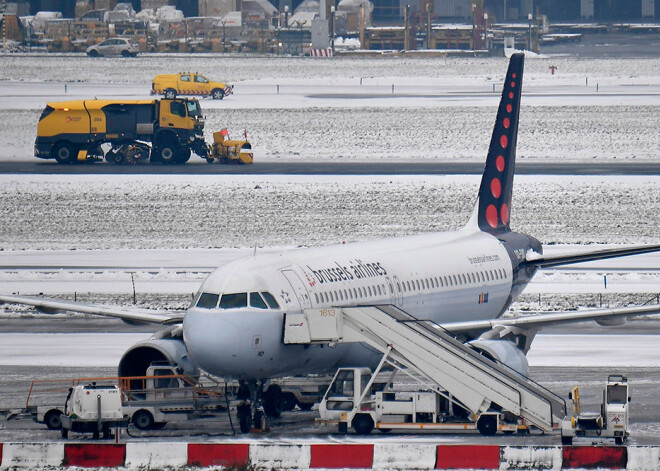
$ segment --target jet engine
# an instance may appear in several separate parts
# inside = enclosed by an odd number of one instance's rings
[[[138,343],[130,347],[124,354],[119,362],[118,373],[119,377],[138,376],[142,376],[146,375],[147,368],[154,362],[165,362],[179,367],[183,375],[198,376],[199,371],[190,358],[185,344],[180,335],[180,326],[176,326],[156,333],[149,339]]]
[[[529,368],[527,359],[525,355],[513,342],[506,340],[499,340],[477,339],[467,343],[474,348],[487,357],[509,367],[524,376],[528,376],[529,372]]]

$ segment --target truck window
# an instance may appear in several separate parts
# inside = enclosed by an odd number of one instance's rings
[[[54,110],[55,109],[50,106],[46,106],[42,112],[42,113],[39,119],[40,121],[42,120],[52,113]]]
[[[185,82],[190,82],[190,75],[181,75],[180,77],[180,81]]]
[[[328,397],[352,397],[354,390],[354,376],[353,371],[342,371],[337,374],[335,381],[332,384]]]
[[[183,102],[179,101],[172,101],[170,105],[170,110],[171,114],[176,115],[174,116],[186,117],[186,108]]]
[[[197,83],[208,83],[208,79],[207,79],[203,76],[199,75],[195,75],[194,77],[194,81]]]
[[[627,387],[623,385],[613,385],[608,387],[609,403],[622,404],[627,404]]]
[[[219,307],[222,309],[234,309],[247,307],[247,293],[234,293],[230,294],[223,294],[221,298]]]
[[[197,303],[196,307],[200,308],[209,309],[213,309],[217,306],[219,295],[211,293],[202,293]]]
[[[201,112],[199,104],[196,100],[190,100],[186,102],[186,103],[188,114],[188,116],[195,117],[201,116]]]

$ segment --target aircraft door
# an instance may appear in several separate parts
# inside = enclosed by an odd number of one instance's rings
[[[390,297],[390,303],[394,305],[396,305],[396,294],[394,285],[392,280],[390,277],[386,277],[386,280]]]
[[[393,278],[393,287],[395,291],[395,300],[396,300],[395,304],[400,307],[403,306],[403,298],[402,294],[401,283],[396,275]]]
[[[285,269],[287,270],[282,270],[282,273],[285,277],[293,289],[301,309],[302,310],[311,308],[311,301],[308,293],[302,281],[294,271],[290,269]]]

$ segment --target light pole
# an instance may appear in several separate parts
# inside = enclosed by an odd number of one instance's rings
[[[288,21],[289,7],[290,6],[286,5],[284,7],[284,13],[285,17],[284,26],[286,28],[288,28]]]
[[[330,11],[331,13],[330,18],[331,40],[331,49],[333,57],[334,57],[335,49],[335,15],[336,9],[334,5],[332,5]]]
[[[484,43],[487,51],[488,49],[489,51],[488,38],[488,14],[484,12],[483,16],[484,24]]]
[[[531,52],[532,48],[532,20],[533,16],[532,13],[529,13],[528,15],[529,35],[529,46],[528,48]]]

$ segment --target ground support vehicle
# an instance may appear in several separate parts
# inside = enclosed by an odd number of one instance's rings
[[[187,162],[193,152],[204,158],[208,156],[208,148],[203,135],[204,124],[199,103],[196,99],[152,100],[83,100],[48,103],[40,117],[35,144],[35,157],[47,159],[53,158],[62,164],[70,164],[80,161],[98,160],[103,158],[115,164],[148,161],[169,164],[181,164]]]
[[[173,99],[179,95],[194,95],[209,96],[215,99],[221,100],[225,97],[233,93],[233,87],[226,83],[212,81],[200,74],[196,73],[180,73],[176,74],[165,74],[157,75],[153,80],[151,94],[160,94],[169,99]]]
[[[622,445],[629,435],[629,404],[631,399],[628,394],[628,379],[621,375],[609,375],[603,395],[603,401],[600,407],[600,412],[593,413],[582,412],[578,388],[576,386],[568,397],[573,400],[574,415],[566,418],[562,421],[561,431],[563,444],[572,444],[573,437],[591,437],[614,438],[616,444]]]
[[[321,422],[337,423],[339,432],[346,433],[351,426],[359,434],[368,434],[374,429],[386,432],[393,430],[412,430],[446,432],[473,430],[486,435],[491,435],[497,432],[510,433],[528,433],[530,429],[515,417],[499,412],[491,411],[476,415],[453,403],[446,391],[438,391],[431,386],[420,383],[418,378],[410,375],[411,383],[394,383],[396,369],[383,384],[374,382],[375,377],[369,368],[340,368],[335,375],[319,406]]]
[[[228,132],[226,128],[213,133],[214,141],[206,158],[208,163],[212,163],[216,160],[223,164],[253,164],[253,155],[251,145],[248,140],[232,140],[228,139]]]
[[[419,376],[432,387],[434,394],[467,411],[477,423],[477,429],[484,434],[496,433],[500,422],[511,419],[511,423],[533,426],[545,432],[557,430],[560,420],[566,416],[566,406],[564,400],[518,372],[493,359],[429,321],[419,320],[392,305],[317,309],[306,309],[300,314],[287,314],[284,324],[284,344],[328,344],[360,342],[383,353],[380,364],[366,384],[360,384],[358,401],[352,391],[351,400],[331,406],[327,400],[326,411],[341,409],[346,413],[346,427],[351,426],[360,433],[371,431],[383,416],[395,415],[404,416],[426,414],[429,423],[445,410],[439,406],[429,410],[428,404],[441,399],[430,399],[425,395],[419,397],[427,410],[422,410],[410,405],[385,404],[388,397],[381,397],[382,412],[376,412],[375,402],[371,403],[373,377],[386,365],[401,371],[408,371]],[[397,407],[408,413],[391,414]],[[414,422],[399,418],[398,422]]]
[[[32,383],[24,410],[11,411],[12,416],[31,415],[37,423],[43,423],[51,430],[61,429],[60,417],[64,410],[61,398],[66,391],[79,385],[93,382],[99,385],[119,387],[123,414],[135,427],[142,430],[160,429],[173,419],[191,419],[226,413],[227,408],[236,406],[226,395],[235,396],[239,386],[238,382],[227,382],[203,375],[192,377],[184,374],[174,365],[154,363],[147,370],[145,376],[110,378],[86,378],[63,380],[37,380]],[[281,378],[271,381],[265,393],[264,408],[267,415],[275,418],[283,411],[293,410],[297,404],[303,410],[308,410],[321,399],[330,381],[330,376],[321,376]]]
[[[128,420],[124,415],[121,400],[121,393],[117,386],[107,385],[98,385],[93,384],[79,385],[71,389],[67,398],[64,413],[60,415],[61,425],[61,434],[63,438],[67,438],[70,431],[81,433],[92,433],[94,438],[99,438],[102,432],[104,438],[111,438],[111,429],[119,427],[126,427]]]

